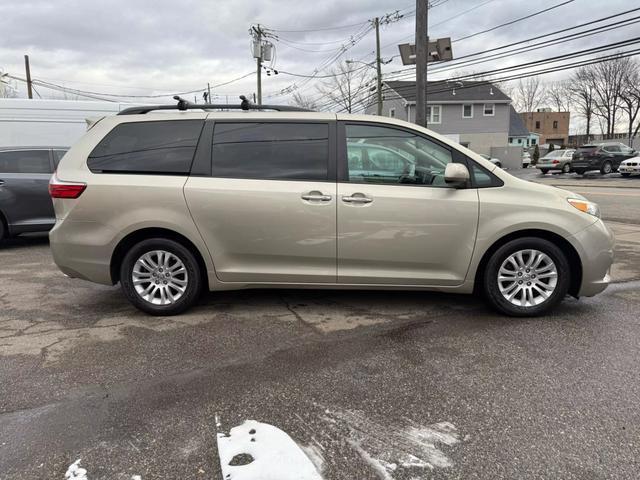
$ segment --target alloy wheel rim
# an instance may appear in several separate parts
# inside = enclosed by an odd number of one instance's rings
[[[611,164],[607,163],[606,162],[603,169],[605,173],[610,173],[612,169]]]
[[[506,258],[500,267],[497,281],[500,292],[507,301],[516,306],[523,307],[534,307],[543,303],[554,293],[557,284],[558,274],[556,265],[548,255],[535,249],[519,250]]]
[[[145,253],[135,262],[131,277],[133,285],[138,295],[145,301],[154,305],[170,305],[176,303],[184,294],[188,285],[188,276],[186,268],[182,260],[172,253],[164,250],[153,250]]]

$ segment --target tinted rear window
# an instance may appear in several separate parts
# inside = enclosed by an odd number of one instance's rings
[[[214,129],[213,146],[212,173],[214,177],[261,179],[303,180],[318,181],[327,180],[329,151],[328,144],[328,124],[317,123],[217,123]]]
[[[22,150],[18,151],[0,152],[0,173],[51,173],[51,168],[48,150]]]
[[[91,171],[95,173],[135,173],[158,174],[189,174],[193,157],[204,121],[200,120],[172,120],[170,121],[155,121],[128,123],[119,124],[96,146],[89,156],[88,165]]]
[[[578,153],[592,152],[596,150],[597,150],[598,147],[596,146],[583,146],[585,147],[580,147],[575,151]]]

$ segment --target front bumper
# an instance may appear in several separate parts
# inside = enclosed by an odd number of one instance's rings
[[[640,172],[640,166],[630,166],[622,164],[621,164],[617,170],[621,173],[632,173],[639,174]]]
[[[605,290],[611,281],[610,271],[614,258],[614,254],[615,238],[613,233],[600,219],[590,226],[574,235],[568,239],[577,250],[581,259],[582,265],[582,280],[578,296],[593,296]]]

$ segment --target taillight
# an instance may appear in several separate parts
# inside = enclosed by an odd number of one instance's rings
[[[52,198],[56,198],[75,199],[79,197],[86,188],[86,184],[81,182],[66,182],[59,180],[55,173],[51,179],[49,185],[49,193]]]
[[[554,164],[558,164],[559,162],[559,160],[553,160],[552,163]]]

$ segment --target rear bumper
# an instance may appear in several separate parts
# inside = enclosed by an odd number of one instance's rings
[[[540,169],[551,170],[558,170],[562,169],[566,162],[555,163],[557,164],[547,163],[540,163],[536,164],[536,168]]]
[[[110,263],[113,247],[111,243],[103,244],[100,240],[106,238],[114,238],[114,232],[104,225],[94,222],[69,222],[69,220],[57,221],[53,229],[49,233],[50,247],[54,261],[61,271],[69,277],[82,279],[106,285],[112,285]]]
[[[579,292],[579,296],[593,296],[605,290],[611,281],[610,275],[610,271],[614,258],[614,252],[615,238],[613,233],[600,219],[593,224],[580,232],[568,238],[578,252],[582,262],[582,280]]]

